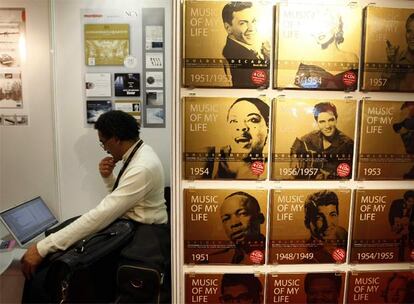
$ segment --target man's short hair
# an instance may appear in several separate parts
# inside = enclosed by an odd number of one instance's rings
[[[333,103],[327,102],[321,102],[323,103],[319,103],[314,106],[313,113],[315,119],[317,122],[318,116],[319,114],[323,112],[332,112],[336,119],[338,116],[336,107]]]
[[[326,190],[322,190],[324,191],[319,191],[312,194],[308,196],[305,202],[304,209],[305,207],[305,226],[309,229],[311,221],[317,217],[318,213],[318,207],[321,206],[335,205],[337,213],[339,215],[339,207],[338,209],[339,202],[338,197],[335,192]]]
[[[394,200],[391,204],[388,215],[388,219],[391,226],[393,226],[395,222],[395,218],[397,217],[400,218],[404,216],[404,211],[406,207],[406,205],[405,201],[401,199],[396,199],[398,200]]]
[[[227,273],[223,275],[221,283],[221,294],[224,295],[224,288],[233,286],[242,285],[247,288],[249,293],[254,301],[254,303],[258,303],[263,289],[262,284],[258,278],[253,274],[235,274]]]
[[[245,200],[246,205],[246,209],[248,209],[249,213],[253,215],[255,214],[259,214],[261,213],[260,206],[256,198],[253,196],[247,193],[242,191],[237,191],[239,192],[235,192],[225,197],[224,201],[225,201],[229,198],[233,197],[234,196],[242,196],[246,198],[246,202]]]
[[[413,190],[409,190],[405,192],[404,195],[404,199],[407,200],[410,198],[414,198],[414,192]]]
[[[310,286],[313,280],[316,279],[327,279],[333,282],[335,286],[335,288],[339,295],[342,285],[342,278],[341,276],[334,273],[307,273],[305,277],[304,283],[304,287],[306,294],[310,294]]]
[[[122,111],[116,110],[112,110],[100,115],[94,126],[104,137],[108,139],[114,137],[118,138],[120,140],[137,140],[139,137],[139,133],[140,127],[137,121],[134,117],[127,113]]]
[[[270,110],[269,105],[268,105],[260,99],[258,98],[247,98],[243,97],[234,101],[233,103],[228,110],[227,115],[227,119],[228,121],[230,111],[233,107],[236,104],[242,101],[246,101],[254,105],[258,110],[263,117],[265,121],[267,127],[269,127],[269,114]]]
[[[412,15],[409,15],[406,21],[406,24],[405,25],[407,29],[409,25],[413,20],[414,22],[414,13],[410,14]]]
[[[227,23],[231,26],[233,18],[233,13],[236,12],[252,7],[252,3],[251,2],[233,1],[228,3],[223,7],[222,14],[223,23]]]

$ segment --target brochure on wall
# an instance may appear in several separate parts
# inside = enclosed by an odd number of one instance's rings
[[[138,73],[115,73],[114,76],[115,96],[119,97],[120,96],[136,97],[140,96],[140,74]]]
[[[348,273],[348,294],[346,303],[354,304],[371,303],[414,303],[414,272],[406,270],[396,270],[392,271],[353,271]]]
[[[141,123],[141,101],[137,99],[135,100],[115,100],[114,105],[114,109],[116,110],[120,110],[126,112],[131,115],[135,117],[138,122]]]
[[[311,273],[271,273],[267,275],[266,292],[266,303],[319,303],[327,303],[334,304],[343,303],[346,275],[344,272],[313,272]]]
[[[362,106],[362,111],[358,166],[358,180],[410,180],[414,179],[414,101],[392,101],[370,100],[364,100]]]
[[[21,66],[21,48],[25,46],[25,39],[24,35],[25,31],[25,20],[26,22],[25,9],[23,8],[0,8],[0,68],[19,67]]]
[[[156,50],[161,50],[164,48],[163,27],[164,26],[158,25],[149,25],[145,26],[145,48],[147,51]]]
[[[183,104],[183,122],[184,144],[183,150],[184,168],[184,179],[223,179],[246,180],[264,180],[267,176],[267,167],[269,128],[269,117],[270,109],[269,102],[266,98],[234,97],[185,97]]]
[[[111,95],[111,77],[110,73],[86,73],[85,75],[85,79],[86,97],[110,97]]]
[[[161,71],[147,71],[146,76],[146,87],[149,88],[163,88],[164,83],[163,78],[163,72]]]
[[[351,263],[380,263],[403,262],[414,262],[414,236],[413,232],[414,218],[414,187],[413,189],[397,190],[357,190],[356,194],[351,256]]]
[[[238,264],[243,265],[264,264],[265,260],[266,230],[267,200],[268,190],[208,189],[185,189],[184,196],[184,262],[188,264]]]
[[[130,43],[129,40],[129,24],[85,24],[84,27],[85,51],[85,64],[89,66],[102,65],[123,65],[125,59],[129,54]]]
[[[327,100],[317,99],[289,99],[283,97],[273,101],[277,108],[273,116],[272,179],[281,180],[346,180],[352,177],[354,142],[354,133],[356,121],[356,100],[339,100],[331,99]]]
[[[357,89],[361,30],[361,10],[359,6],[343,5],[335,5],[295,4],[288,3],[277,5],[275,26],[276,38],[274,74],[274,88],[286,88],[320,90],[344,90],[348,91]]]
[[[316,189],[309,190],[299,189],[291,190],[286,189],[282,190],[273,190],[271,197],[271,210],[269,244],[269,264],[304,264],[327,263],[344,263],[346,259],[347,249],[348,228],[351,200],[351,189],[334,189],[330,190]]]
[[[187,87],[222,87],[245,88],[267,88],[269,84],[269,77],[272,31],[272,6],[261,1],[249,2],[205,1],[184,1],[183,12],[183,85]]]
[[[87,100],[86,102],[87,118],[87,123],[95,123],[101,114],[102,114],[111,110],[112,110],[112,104],[111,100]]]
[[[11,73],[0,73],[0,109],[17,108],[22,108],[23,104],[22,93],[22,86],[21,75],[19,72]]]
[[[146,92],[146,103],[147,105],[156,106],[160,106],[164,105],[164,91],[162,90],[153,90],[147,89]]]
[[[146,123],[149,125],[157,125],[164,124],[165,122],[165,112],[164,108],[146,108]]]
[[[361,90],[372,91],[387,91],[414,92],[414,80],[413,43],[412,34],[414,30],[414,18],[413,20],[414,9],[391,8],[381,7],[369,6],[364,9],[364,46],[362,56],[362,70],[363,74],[361,86]]]
[[[225,303],[245,303],[264,304],[265,279],[265,275],[261,273],[193,273],[185,275],[185,304],[204,303],[214,304]]]

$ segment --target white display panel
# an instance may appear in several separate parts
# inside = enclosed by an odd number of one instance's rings
[[[170,1],[111,1],[107,0],[89,1],[73,0],[75,1],[57,0],[52,1],[54,16],[54,28],[53,28],[55,55],[54,59],[56,75],[56,103],[58,147],[62,214],[67,217],[82,213],[96,206],[106,194],[106,190],[100,178],[97,166],[100,160],[105,157],[105,153],[98,144],[98,138],[92,124],[87,125],[86,118],[85,89],[84,76],[86,72],[91,72],[92,67],[85,65],[83,41],[84,29],[82,12],[101,11],[114,11],[121,12],[131,20],[135,20],[129,28],[130,42],[130,47],[136,60],[131,60],[122,66],[93,66],[93,72],[100,73],[111,73],[112,91],[112,101],[114,105],[117,101],[131,98],[114,96],[114,73],[141,73],[141,96],[135,97],[143,103],[143,85],[142,72],[144,59],[142,57],[143,52],[141,20],[143,8],[165,8],[165,25],[171,24],[172,9]],[[171,120],[167,114],[165,120],[166,128],[141,128],[141,135],[144,141],[152,146],[161,159],[164,168],[166,185],[170,185],[170,134]],[[165,92],[166,100],[170,101],[171,87],[169,83],[171,76],[171,65],[165,65]],[[171,56],[171,27],[166,25],[165,40],[165,53],[167,59]],[[166,113],[170,113],[170,102],[165,102]]]

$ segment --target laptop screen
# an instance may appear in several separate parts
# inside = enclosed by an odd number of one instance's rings
[[[23,245],[30,241],[58,222],[55,217],[40,196],[17,206],[2,212],[0,214],[1,219],[19,244]]]

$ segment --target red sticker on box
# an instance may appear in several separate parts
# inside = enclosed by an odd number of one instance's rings
[[[264,171],[264,163],[260,161],[256,161],[251,164],[251,170],[253,174],[258,176],[262,174]]]
[[[250,253],[250,261],[255,264],[261,264],[263,263],[264,255],[262,251],[258,250],[255,250]]]
[[[351,86],[355,84],[357,80],[357,77],[355,73],[351,71],[346,71],[348,72],[345,72],[342,78],[343,83],[347,86]]]
[[[337,248],[333,251],[332,256],[332,258],[337,262],[345,262],[345,258],[346,254],[345,250],[341,248]]]
[[[340,163],[337,168],[336,170],[339,177],[345,177],[349,175],[351,171],[351,166],[346,163]]]
[[[258,85],[262,85],[266,83],[267,77],[265,71],[261,70],[254,70],[251,75],[251,80],[253,84]]]

